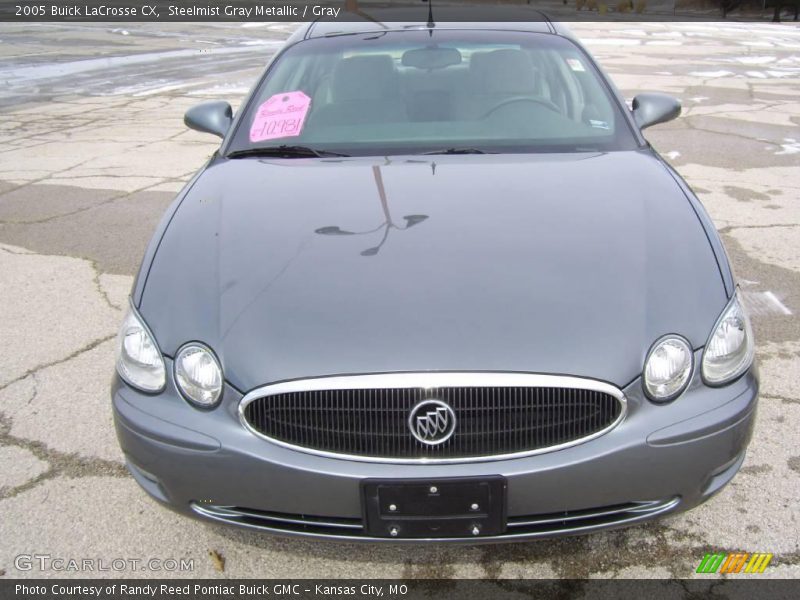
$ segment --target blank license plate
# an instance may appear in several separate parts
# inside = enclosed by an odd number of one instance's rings
[[[365,525],[368,534],[375,537],[404,538],[476,537],[497,535],[504,532],[506,517],[506,480],[502,476],[478,478],[456,478],[421,480],[365,480],[362,485]]]

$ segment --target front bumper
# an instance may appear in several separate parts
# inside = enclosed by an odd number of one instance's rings
[[[754,369],[724,388],[707,388],[697,375],[683,396],[666,405],[655,405],[644,398],[638,379],[624,389],[628,402],[628,415],[616,428],[600,437],[563,450],[515,459],[455,464],[424,465],[370,463],[317,456],[278,446],[255,436],[243,428],[236,412],[242,395],[228,385],[221,406],[209,412],[189,407],[169,380],[165,392],[154,396],[138,392],[116,378],[112,390],[114,415],[118,437],[134,479],[155,499],[182,514],[282,534],[369,541],[422,541],[366,535],[363,525],[362,481],[373,478],[447,480],[452,478],[502,476],[507,482],[507,528],[501,535],[429,539],[473,542],[506,541],[575,534],[625,526],[691,508],[711,497],[733,478],[742,463],[754,424],[759,383]]]

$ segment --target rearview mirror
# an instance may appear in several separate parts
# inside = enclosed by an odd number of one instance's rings
[[[408,50],[402,56],[401,62],[403,66],[431,70],[444,68],[461,64],[462,60],[462,56],[459,50],[455,48],[439,47],[433,46],[430,47]]]
[[[679,116],[681,112],[681,106],[680,101],[670,95],[659,93],[643,93],[634,97],[632,104],[633,113],[636,123],[641,129],[672,120]]]
[[[224,138],[233,120],[232,109],[229,103],[224,101],[213,101],[200,104],[193,107],[186,111],[184,118],[184,122],[187,127],[201,132],[213,134]]]

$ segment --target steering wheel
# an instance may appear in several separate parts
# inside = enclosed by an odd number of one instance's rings
[[[541,98],[523,96],[519,97],[514,97],[503,100],[497,103],[484,113],[481,119],[485,119],[498,110],[514,103],[527,102],[543,106],[549,110],[561,114],[561,110],[551,101]]]

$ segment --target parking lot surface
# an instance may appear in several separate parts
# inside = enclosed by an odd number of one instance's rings
[[[509,578],[526,577],[692,577],[705,551],[772,552],[774,560],[762,577],[800,577],[800,325],[800,93],[800,28],[793,24],[689,23],[624,23],[576,24],[574,28],[629,99],[639,91],[664,91],[683,100],[682,118],[647,131],[647,137],[693,186],[719,228],[753,314],[763,383],[755,435],[741,473],[720,495],[695,510],[656,523],[616,532],[546,542],[479,546],[371,546],[279,538],[215,526],[179,517],[148,499],[125,470],[112,425],[108,390],[113,368],[113,339],[143,250],[162,212],[182,185],[215,149],[215,138],[185,129],[182,113],[196,101],[224,98],[237,105],[293,25],[289,24],[182,24],[76,24],[0,25],[0,399],[0,574],[6,577],[96,576]],[[19,562],[19,555],[95,561],[95,571],[40,570],[37,560]],[[154,563],[98,572],[119,559],[192,560],[193,571],[153,570]]]

